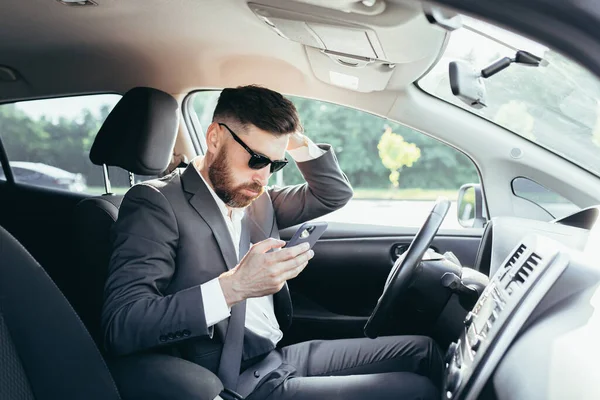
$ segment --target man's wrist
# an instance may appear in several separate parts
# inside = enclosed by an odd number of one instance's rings
[[[319,158],[328,151],[321,148],[308,139],[307,138],[308,146],[304,147],[297,148],[292,150],[288,150],[288,154],[291,156],[294,161],[298,163],[313,160]]]
[[[226,302],[228,307],[230,308],[234,305],[242,301],[243,297],[241,293],[236,288],[235,281],[234,272],[235,271],[231,270],[220,275],[218,279]]]
[[[305,135],[298,133],[291,135],[287,150],[294,150],[302,147],[306,147],[309,145],[309,141],[307,137]]]

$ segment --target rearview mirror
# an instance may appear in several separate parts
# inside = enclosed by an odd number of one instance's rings
[[[462,61],[454,61],[449,63],[449,78],[451,89],[453,94],[471,107],[479,109],[487,106],[486,95],[486,90],[481,71],[477,69],[469,63]]]
[[[483,69],[479,70],[469,63],[464,61],[454,61],[449,63],[449,77],[451,89],[453,94],[471,107],[479,109],[487,106],[486,97],[486,90],[484,80],[491,77],[496,74],[514,64],[518,64],[531,67],[548,66],[548,61],[527,51],[521,50],[517,50],[514,58],[508,57],[502,57]]]
[[[486,219],[486,214],[483,202],[483,197],[480,184],[470,183],[472,184],[465,184],[459,189],[457,201],[457,213],[458,221],[462,227],[467,227],[480,228],[484,226]]]

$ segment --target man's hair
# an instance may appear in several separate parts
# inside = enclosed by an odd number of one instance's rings
[[[255,85],[251,85],[234,88],[226,88],[221,93],[213,115],[213,122],[223,122],[227,120],[234,120],[245,126],[251,124],[263,130],[275,135],[289,134],[302,129],[297,111],[292,102],[277,92]]]

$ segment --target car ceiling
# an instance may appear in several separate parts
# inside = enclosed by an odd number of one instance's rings
[[[152,86],[176,95],[198,88],[224,87],[253,83],[261,84],[289,94],[303,95],[355,106],[385,115],[400,92],[430,68],[445,45],[445,31],[427,22],[419,4],[386,0],[384,11],[373,17],[315,6],[316,0],[258,0],[254,2],[302,12],[307,15],[325,16],[334,20],[352,20],[373,30],[384,48],[388,61],[395,63],[395,69],[385,89],[364,93],[354,92],[319,81],[314,72],[340,66],[319,52],[279,36],[254,15],[245,0],[95,0],[99,5],[88,7],[66,6],[55,0],[3,0],[0,9],[0,64],[16,70],[21,79],[16,82],[0,82],[0,101],[100,92],[123,92],[135,86]],[[330,6],[352,3],[358,0],[321,1]],[[347,67],[352,75],[357,69]],[[379,79],[370,75],[368,79]]]

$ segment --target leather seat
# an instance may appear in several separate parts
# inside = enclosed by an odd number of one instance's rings
[[[178,105],[175,99],[167,93],[152,88],[138,87],[127,92],[116,105],[105,121],[97,135],[90,152],[91,162],[104,168],[106,192],[104,195],[85,199],[76,206],[74,214],[74,237],[78,269],[72,272],[76,286],[69,298],[100,349],[104,349],[100,323],[104,289],[111,252],[110,230],[117,218],[119,209],[123,196],[111,193],[108,167],[119,167],[129,172],[133,182],[133,174],[142,175],[157,175],[168,166],[176,136],[178,125]]]

